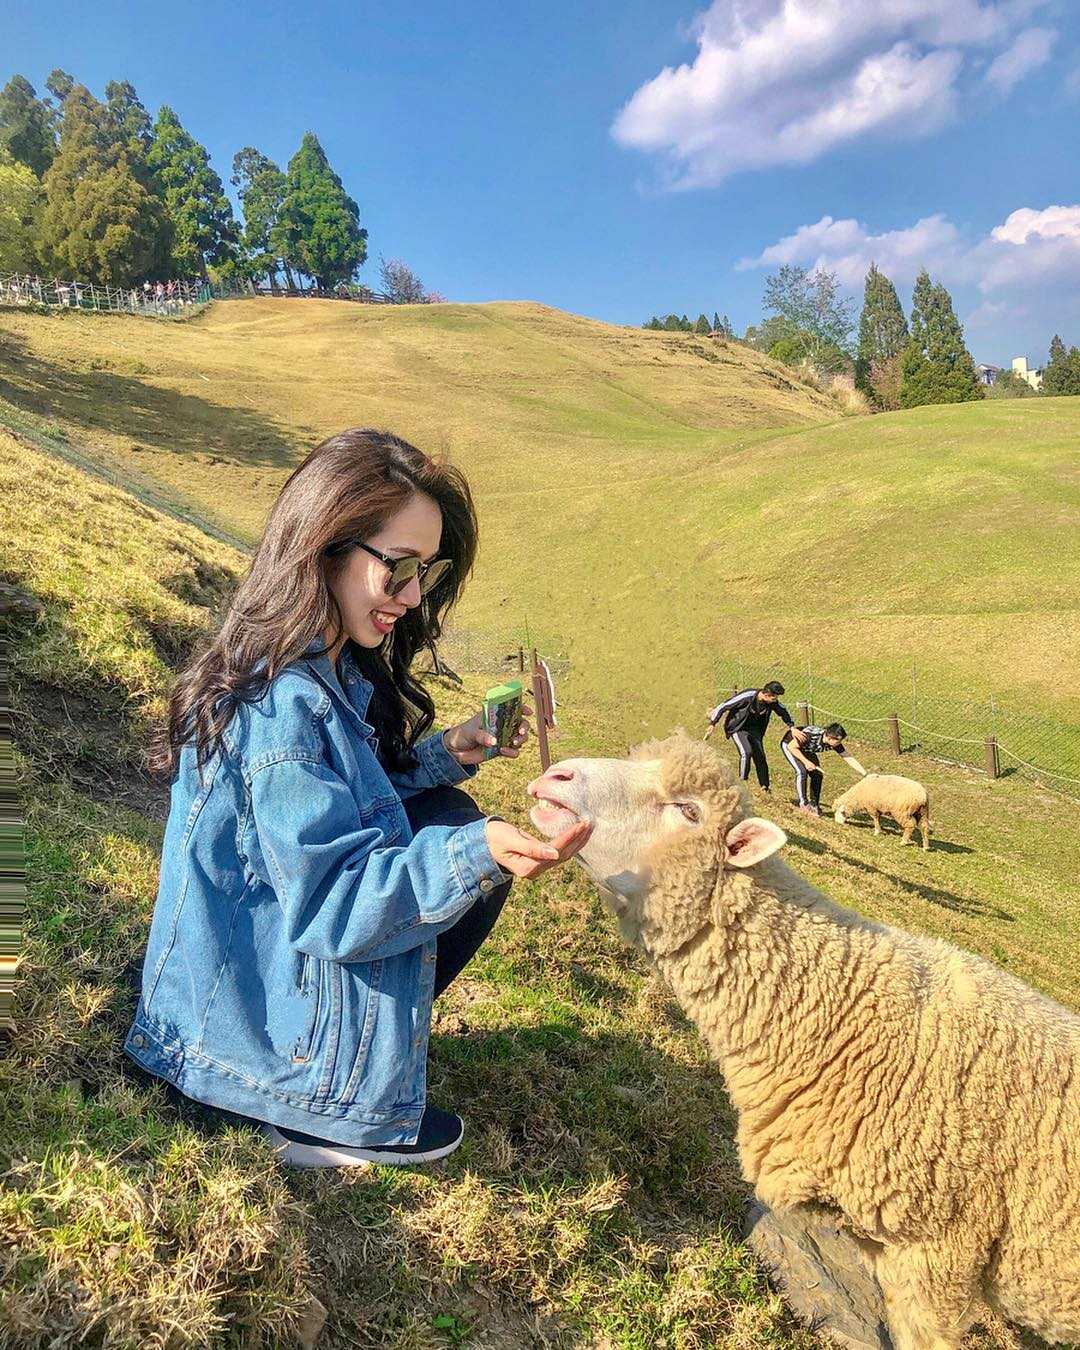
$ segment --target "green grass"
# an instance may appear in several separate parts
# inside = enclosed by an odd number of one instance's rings
[[[450,452],[473,484],[481,520],[481,559],[456,619],[460,636],[485,635],[493,666],[529,634],[563,659],[566,704],[594,707],[623,744],[682,722],[695,727],[721,691],[719,674],[738,662],[750,678],[774,665],[901,698],[915,662],[928,689],[996,702],[1001,710],[1080,723],[1080,690],[1068,674],[1080,666],[1079,472],[1075,452],[1080,399],[1029,399],[921,409],[873,418],[841,417],[838,406],[780,366],[737,344],[607,325],[531,304],[389,307],[261,300],[223,302],[179,326],[123,317],[0,311],[0,421],[36,419],[115,475],[176,500],[220,529],[253,540],[287,472],[320,437],[357,423],[390,427],[434,452]],[[1048,735],[1044,755],[1020,754],[1066,774],[1073,762],[1057,735]],[[799,675],[791,698],[806,697],[810,682]]]
[[[491,940],[435,1011],[430,1076],[431,1098],[459,1109],[469,1122],[464,1146],[438,1169],[341,1175],[282,1171],[250,1130],[219,1126],[138,1074],[119,1049],[136,1001],[123,973],[143,947],[155,894],[166,797],[142,775],[139,756],[176,662],[226,597],[245,560],[225,545],[0,434],[0,573],[40,606],[12,627],[19,780],[26,811],[31,891],[16,1026],[0,1075],[0,1345],[151,1344],[292,1345],[315,1297],[329,1311],[320,1346],[578,1346],[811,1350],[823,1342],[795,1324],[737,1237],[748,1189],[739,1177],[731,1111],[720,1077],[673,1001],[624,944],[581,872],[564,868],[516,887]],[[985,955],[1073,1007],[1080,1006],[1073,947],[1080,906],[1074,855],[1078,808],[1017,778],[994,782],[931,762],[906,761],[932,788],[936,846],[928,856],[858,827],[806,820],[778,795],[763,807],[789,830],[791,862],[835,898],[873,917],[951,939]],[[526,824],[524,784],[539,770],[533,746],[519,761],[487,766],[472,786],[484,808]],[[555,754],[622,752],[602,707],[583,700],[567,706]],[[472,712],[488,679],[477,675],[462,688],[431,681],[443,725]],[[1003,1350],[1022,1343],[997,1323],[977,1333],[971,1344]]]

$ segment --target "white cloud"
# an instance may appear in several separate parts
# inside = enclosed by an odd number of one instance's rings
[[[949,0],[875,0],[875,4],[839,0],[715,0],[690,26],[699,50],[692,62],[663,70],[634,93],[615,118],[611,133],[619,143],[666,156],[671,187],[714,185],[736,171],[772,165],[807,163],[834,148],[868,135],[922,136],[953,117],[972,48],[996,54],[994,83],[1014,82],[1041,60],[1039,50],[1048,29],[1030,28],[1015,37],[1020,24],[1049,0]]]
[[[1021,208],[1012,212],[1003,223],[991,232],[991,237],[999,242],[1020,245],[1025,244],[1030,239],[1045,239],[1064,238],[1080,241],[1080,205],[1067,206],[1051,206],[1039,211],[1028,208]]]
[[[1008,93],[1020,80],[1046,62],[1049,58],[1056,33],[1050,29],[1035,27],[1022,32],[1010,48],[998,56],[992,63],[986,73],[986,80],[1003,94]]]
[[[911,226],[875,234],[855,219],[836,220],[829,216],[802,227],[737,265],[741,269],[772,267],[786,263],[834,271],[844,286],[858,293],[872,261],[897,284],[910,284],[922,267],[948,286],[970,287],[985,298],[978,312],[983,319],[1001,313],[1001,305],[1016,305],[1042,297],[1056,304],[1063,292],[1080,282],[1080,204],[1016,209],[1000,224],[981,237],[966,234],[941,214],[923,218]]]
[[[805,225],[753,258],[740,260],[738,270],[792,263],[803,265],[811,269],[822,267],[836,272],[842,284],[853,289],[860,287],[872,261],[895,281],[910,282],[929,258],[937,267],[959,255],[963,247],[959,230],[940,213],[919,220],[912,227],[872,234],[854,219],[836,220],[827,215],[812,225]]]

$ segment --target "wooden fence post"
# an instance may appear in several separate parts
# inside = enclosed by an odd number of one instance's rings
[[[518,660],[519,672],[523,674],[525,667],[524,649],[519,645],[518,652]]]
[[[996,779],[1000,774],[998,751],[996,736],[992,735],[987,737],[985,745],[985,756],[986,772],[991,779]]]
[[[809,709],[809,703],[802,701],[797,704],[797,711],[801,720],[799,725],[804,726],[808,726],[810,722]]]
[[[891,749],[895,755],[901,755],[901,741],[898,714],[894,712],[888,715],[889,731]]]

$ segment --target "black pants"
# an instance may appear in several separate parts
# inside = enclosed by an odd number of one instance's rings
[[[798,800],[800,806],[809,804],[820,808],[820,799],[823,780],[823,773],[819,767],[809,769],[790,752],[790,742],[785,739],[781,744],[782,751],[795,771]],[[814,752],[803,749],[801,753],[816,766],[820,763],[817,756]]]
[[[506,882],[475,903],[453,926],[438,937],[434,992],[436,997],[442,993],[473,957],[494,926],[509,893],[512,883]],[[485,815],[467,793],[455,787],[439,787],[406,799],[404,805],[414,834],[426,825],[465,825]]]
[[[762,738],[748,731],[737,731],[730,737],[740,756],[740,778],[745,781],[749,778],[751,761],[756,771],[758,780],[763,789],[768,790],[770,785],[769,769]]]

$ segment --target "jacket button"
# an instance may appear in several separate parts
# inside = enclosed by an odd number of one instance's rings
[[[133,1036],[132,1041],[135,1046],[141,1048],[146,1044],[144,1036],[141,1034],[137,1034]]]
[[[486,894],[492,890],[494,885],[493,881],[488,877],[484,876],[479,883],[479,887],[480,891]]]

